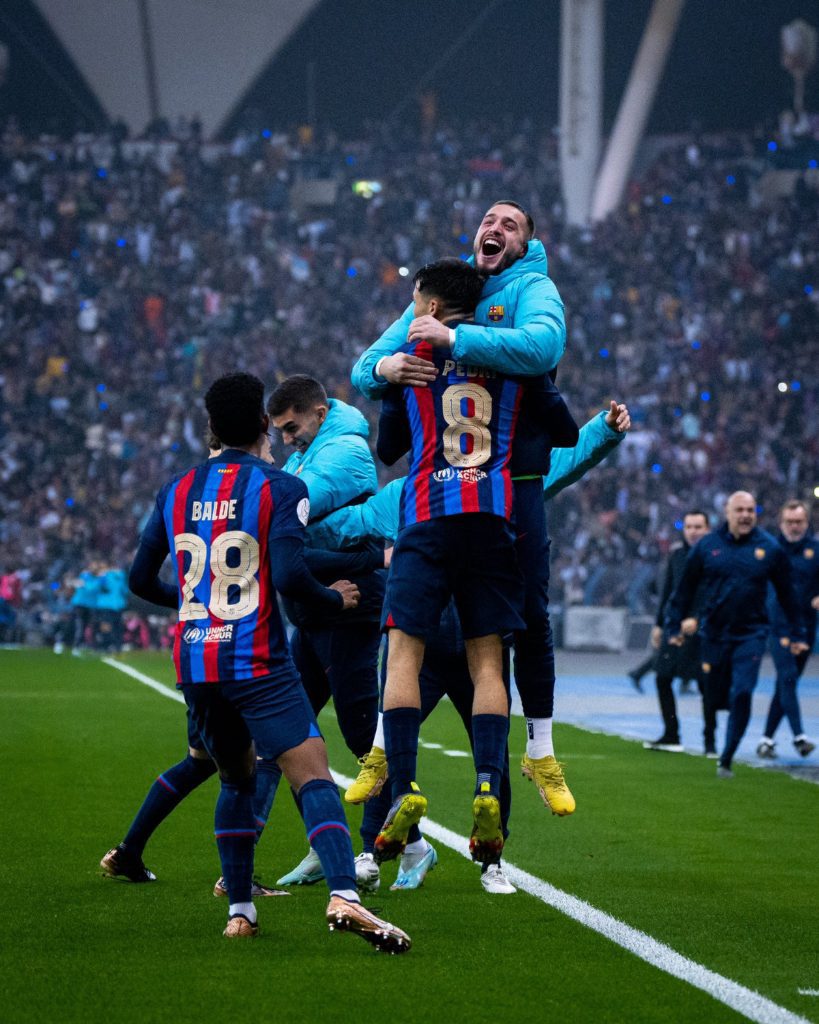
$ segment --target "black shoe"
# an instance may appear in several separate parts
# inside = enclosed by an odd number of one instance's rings
[[[136,883],[149,882],[155,880],[156,876],[146,868],[141,858],[130,853],[120,846],[108,851],[101,861],[100,866],[108,877],[122,877]]]
[[[808,756],[816,749],[814,744],[804,737],[794,740],[794,746],[796,750],[803,758]]]
[[[658,750],[670,752],[683,752],[684,748],[680,743],[678,738],[671,737],[664,735],[655,741],[645,741],[642,746],[646,749]]]
[[[638,692],[642,693],[643,691],[641,683],[641,677],[634,672],[629,672],[628,677],[631,681],[633,686]]]

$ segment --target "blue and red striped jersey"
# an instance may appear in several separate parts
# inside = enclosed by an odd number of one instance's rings
[[[173,649],[178,682],[215,682],[255,678],[293,670],[270,570],[269,548],[278,538],[303,538],[309,511],[306,485],[252,455],[231,449],[175,478],[160,491],[154,511],[142,535],[142,543],[169,548],[175,567],[180,596],[179,616]]]
[[[437,348],[424,341],[404,345],[400,351],[431,360],[440,371],[435,381],[426,387],[391,387],[384,400],[379,425],[378,454],[389,464],[410,449],[410,466],[402,493],[399,527],[442,516],[481,512],[512,519],[512,485],[508,465],[523,392],[523,383],[489,368],[457,362],[448,348]]]

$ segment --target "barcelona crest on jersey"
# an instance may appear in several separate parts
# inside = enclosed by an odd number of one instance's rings
[[[497,322],[503,319],[505,315],[505,310],[503,305],[490,305],[488,312],[488,319],[493,322]]]

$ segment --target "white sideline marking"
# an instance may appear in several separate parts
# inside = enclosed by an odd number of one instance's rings
[[[180,703],[186,703],[181,693],[140,672],[129,665],[108,657],[100,659],[103,663],[111,667],[128,675],[161,694]]]
[[[504,872],[514,885],[562,913],[591,929],[655,967],[701,990],[757,1024],[812,1024],[807,1019],[782,1007],[763,996],[710,970],[678,953],[668,946],[580,899],[505,861]],[[427,818],[424,822],[424,833],[470,860],[468,840],[449,829]],[[184,703],[181,694],[131,667],[113,659],[103,658],[104,663],[134,678],[162,695]],[[335,771],[332,775],[338,785],[348,787],[355,780]],[[819,990],[800,990],[799,994],[819,994]]]
[[[801,989],[801,988],[797,990],[798,994],[808,996],[819,996],[819,989]]]

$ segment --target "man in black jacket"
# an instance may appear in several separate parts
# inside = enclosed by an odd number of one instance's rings
[[[656,621],[652,629],[651,642],[658,651],[655,662],[657,694],[664,725],[663,733],[656,741],[644,743],[644,748],[682,753],[675,699],[672,686],[673,678],[680,675],[683,679],[700,678],[699,638],[696,634],[698,610],[696,600],[688,618],[682,623],[683,646],[674,646],[663,640],[663,626],[668,602],[682,576],[689,550],[708,532],[709,526],[706,514],[698,510],[691,510],[683,517],[683,543],[671,551],[667,564]],[[705,754],[714,755],[715,712],[702,695],[705,719]]]

